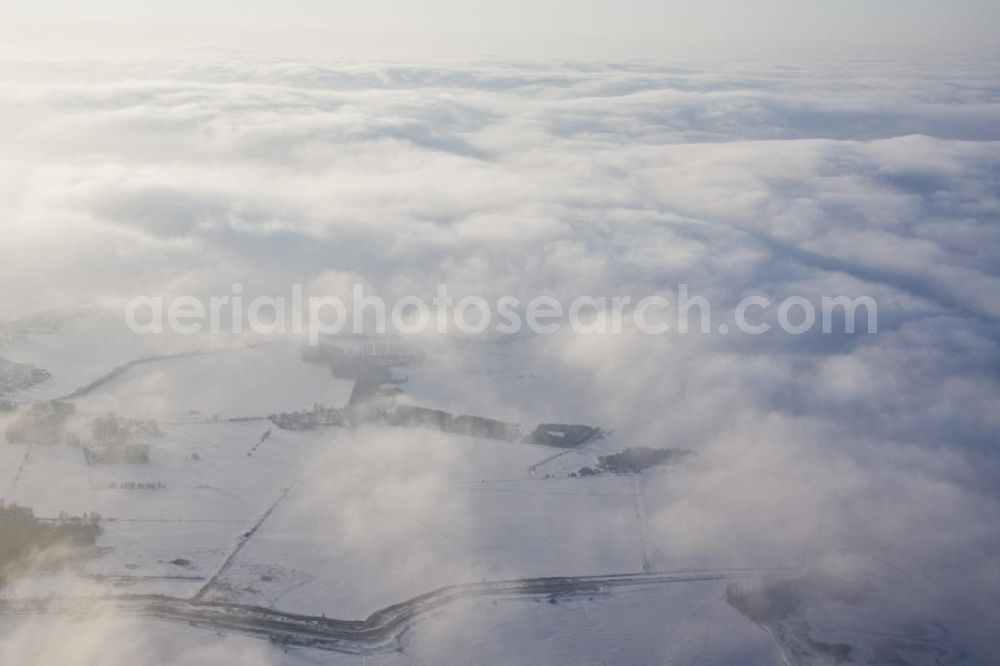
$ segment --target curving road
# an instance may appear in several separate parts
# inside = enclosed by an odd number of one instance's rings
[[[423,615],[459,599],[482,597],[555,595],[599,591],[613,587],[782,576],[794,573],[798,569],[780,568],[730,569],[643,573],[597,576],[531,578],[448,586],[378,610],[363,620],[342,620],[296,614],[263,607],[156,595],[128,595],[85,598],[0,600],[0,612],[16,614],[45,613],[93,613],[95,605],[102,604],[120,613],[149,616],[266,638],[276,643],[358,653],[392,649],[400,635]]]

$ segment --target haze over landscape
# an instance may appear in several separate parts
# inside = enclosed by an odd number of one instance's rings
[[[1000,6],[993,2],[563,2],[171,2],[0,2],[0,592],[0,664],[1000,664],[1000,270]],[[444,288],[451,311],[435,309]]]

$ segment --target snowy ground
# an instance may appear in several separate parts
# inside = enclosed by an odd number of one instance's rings
[[[445,586],[486,581],[794,564],[794,555],[768,552],[755,561],[735,560],[723,550],[709,558],[685,549],[686,535],[655,528],[665,512],[683,510],[682,487],[689,464],[652,468],[639,475],[570,476],[600,456],[650,442],[635,441],[627,430],[592,421],[571,392],[549,390],[560,381],[535,362],[538,349],[515,342],[427,349],[424,362],[398,369],[406,401],[435,408],[512,420],[531,428],[540,421],[585,422],[611,430],[577,449],[565,450],[400,427],[327,428],[308,432],[282,431],[265,419],[225,420],[347,402],[353,382],[334,378],[326,367],[301,361],[299,346],[291,342],[218,350],[206,355],[172,357],[138,365],[74,400],[78,412],[68,428],[85,439],[90,418],[105,412],[160,420],[163,436],[151,439],[148,464],[88,465],[78,445],[0,445],[0,499],[31,507],[40,518],[97,513],[104,519],[100,555],[75,572],[27,575],[1,590],[4,598],[19,599],[72,595],[153,594],[264,606],[284,612],[360,620],[377,610]],[[275,646],[259,639],[111,612],[91,618],[91,633],[130,631],[113,649],[142,663],[207,663],[239,653],[241,663],[281,664],[566,663],[595,664],[772,664],[784,654],[773,629],[756,625],[725,602],[725,580],[629,587],[556,597],[471,598],[453,601],[422,617],[399,638],[398,651],[361,656]],[[125,362],[152,351],[111,345],[99,355],[103,362],[71,363],[93,339],[84,318],[68,322],[59,332],[3,347],[4,354],[53,370],[53,379],[16,396],[22,403],[84,384]],[[872,654],[884,644],[845,625],[841,608],[808,609],[817,636],[858,645]],[[1,648],[11,652],[37,632],[57,630],[62,618],[0,617]],[[944,637],[919,637],[903,646],[934,655]],[[104,649],[96,644],[77,646],[83,663]],[[0,663],[18,663],[13,653],[0,655]]]
[[[204,355],[167,359],[138,366],[78,400],[78,408],[90,412],[119,411],[133,416],[170,421],[217,415],[221,418],[268,415],[272,413],[310,408],[317,402],[330,406],[341,406],[347,403],[354,382],[332,378],[328,369],[301,361],[299,345],[289,342],[237,349]],[[205,376],[225,378],[221,382],[205,381]]]
[[[326,452],[268,520],[221,580],[226,596],[245,602],[274,605],[285,610],[362,618],[378,608],[434,588],[465,582],[547,576],[637,572],[643,569],[642,544],[632,480],[622,477],[543,479],[527,477],[527,468],[551,452],[548,448],[385,428],[366,431],[341,431]]]

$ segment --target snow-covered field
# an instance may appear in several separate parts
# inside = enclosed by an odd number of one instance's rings
[[[248,603],[272,604],[283,610],[362,618],[376,609],[438,587],[469,582],[563,575],[570,576],[643,571],[642,544],[632,480],[619,477],[544,479],[527,477],[528,466],[551,453],[543,447],[395,429],[341,431],[239,556],[221,580],[222,595]]]
[[[265,420],[226,421],[231,418],[347,402],[353,382],[334,378],[324,366],[302,362],[296,344],[282,343],[160,359],[135,366],[74,400],[78,410],[68,429],[86,438],[90,417],[110,411],[126,417],[159,419],[163,435],[149,440],[151,458],[147,464],[88,465],[80,447],[64,445],[4,445],[0,450],[4,501],[30,506],[40,518],[97,513],[103,518],[99,555],[76,572],[29,574],[3,590],[5,598],[22,599],[67,595],[154,594],[258,605],[294,613],[351,619],[438,588],[483,581],[643,572],[668,561],[652,563],[637,479],[622,476],[570,477],[571,472],[624,445],[617,435],[597,439],[578,450],[563,450],[411,428],[376,426],[297,432],[279,430]],[[726,605],[719,583],[690,583],[555,598],[525,597],[457,600],[436,610],[405,631],[399,652],[361,657],[299,649],[280,650],[258,640],[113,613],[93,623],[125,626],[137,637],[115,647],[125,654],[187,654],[192,663],[225,650],[243,651],[247,663],[439,663],[455,653],[474,663],[548,663],[559,660],[598,664],[630,655],[629,663],[681,663],[700,654],[703,663],[726,663],[727,651],[740,644],[750,663],[773,661],[775,646],[762,631]],[[531,427],[574,399],[530,401],[547,379],[533,374],[533,351],[524,345],[487,343],[486,351],[430,349],[423,362],[405,368],[404,401],[431,407],[516,420]],[[81,349],[90,332],[82,316],[52,335],[37,336],[4,350],[55,370],[51,385],[21,393],[20,400],[38,399],[84,384],[149,350],[117,348],[100,363],[60,365],[75,354],[46,356],[53,350]],[[33,619],[4,618],[0,631],[8,636],[34,632]],[[649,483],[670,476],[661,470],[648,473]]]
[[[13,600],[82,596],[99,602],[111,595],[148,595],[265,607],[286,613],[360,621],[379,610],[447,586],[538,578],[717,570],[746,580],[742,570],[795,565],[797,553],[776,547],[748,559],[723,550],[700,551],[676,514],[686,512],[683,489],[699,460],[648,469],[640,474],[576,476],[599,457],[641,443],[625,427],[593,422],[574,393],[547,390],[566,379],[549,375],[530,340],[426,348],[423,361],[396,369],[406,403],[518,421],[529,428],[542,420],[587,422],[609,429],[577,449],[562,449],[411,428],[374,425],[283,431],[261,416],[278,411],[347,404],[353,381],[334,378],[326,366],[302,361],[299,345],[289,341],[249,347],[234,346],[196,356],[176,355],[137,365],[79,397],[68,430],[87,440],[91,418],[113,410],[122,417],[159,419],[162,435],[150,438],[147,464],[88,464],[80,445],[0,445],[0,499],[32,508],[39,517],[100,514],[99,556],[62,573],[28,572],[4,587],[0,597]],[[421,664],[430,663],[733,664],[777,663],[806,636],[853,645],[859,654],[877,654],[891,647],[927,655],[955,655],[945,636],[915,615],[909,630],[896,628],[904,608],[868,603],[866,627],[883,627],[878,639],[850,628],[860,611],[833,604],[810,606],[774,625],[757,625],[727,602],[724,579],[634,585],[569,593],[457,598],[418,616],[391,644],[356,655],[270,644],[257,638],[108,610],[89,619],[92,635],[107,630],[131,632],[113,648],[149,664],[160,654],[206,664],[220,654],[239,653],[243,664]],[[53,371],[55,389],[35,387],[16,396],[22,403],[64,390],[68,383],[85,384],[117,364],[152,352],[138,348],[105,353],[105,362],[70,367],[75,376],[58,372],[64,356],[45,357],[46,349],[82,349],[91,332],[82,316],[53,333],[3,347]],[[40,628],[38,617],[4,616],[0,621],[3,650],[13,650]]]
[[[353,382],[332,378],[329,370],[321,366],[302,362],[298,344],[292,343],[277,343],[152,362],[137,366],[125,374],[92,391],[77,401],[79,408],[89,412],[119,411],[137,417],[174,421],[194,418],[264,416],[274,413],[309,408],[317,402],[336,407],[347,404]],[[225,378],[222,382],[205,381],[205,377]]]
[[[50,334],[29,335],[24,339],[0,344],[0,355],[26,363],[31,363],[51,373],[51,378],[13,396],[20,400],[46,400],[63,396],[92,381],[116,367],[147,354],[174,353],[196,349],[198,342],[169,336],[142,337],[132,334],[122,325],[120,313],[103,309],[70,312]]]

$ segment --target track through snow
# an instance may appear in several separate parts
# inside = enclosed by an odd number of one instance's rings
[[[281,502],[290,492],[291,488],[284,488],[277,498],[269,507],[255,524],[245,533],[240,537],[236,546],[215,573],[203,587],[197,592],[193,598],[196,601],[201,600],[212,588],[217,582],[222,575],[230,566],[234,560],[243,548],[252,538],[256,531],[260,528]]]

